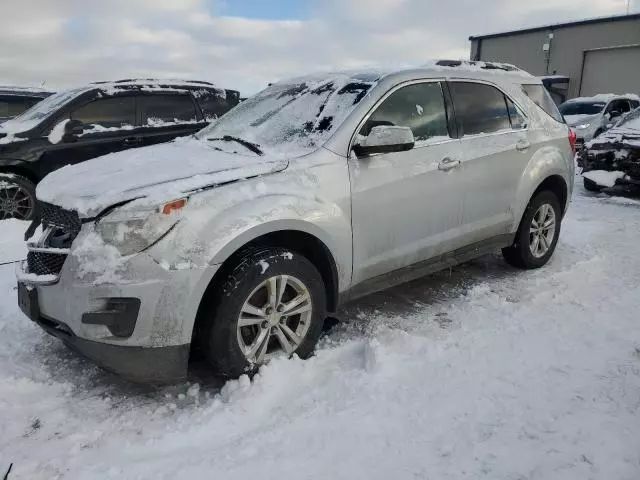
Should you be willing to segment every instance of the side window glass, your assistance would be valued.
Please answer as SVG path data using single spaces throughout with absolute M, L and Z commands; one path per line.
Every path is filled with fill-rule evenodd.
M 505 100 L 506 102 L 511 124 L 511 128 L 516 129 L 521 129 L 525 128 L 527 124 L 526 120 L 514 103 L 507 97 L 505 95 Z
M 511 129 L 511 123 L 505 100 L 504 94 L 493 86 L 483 84 L 460 82 L 451 82 L 451 88 L 455 112 L 462 129 L 463 136 L 496 132 Z
M 225 90 L 202 89 L 193 91 L 194 96 L 200 107 L 205 118 L 205 120 L 210 121 L 219 117 L 226 113 L 230 108 Z
M 424 141 L 435 138 L 449 138 L 446 112 L 443 93 L 439 82 L 412 84 L 401 88 L 390 95 L 375 111 L 369 118 L 359 133 L 366 137 L 374 126 L 387 125 L 410 127 L 413 132 L 416 142 Z
M 180 94 L 176 95 L 144 95 L 139 97 L 139 107 L 142 113 L 142 124 L 149 126 L 159 126 L 169 124 L 192 122 L 197 121 L 195 106 L 190 96 L 185 94 Z
M 135 117 L 135 101 L 134 97 L 113 97 L 98 99 L 76 109 L 70 114 L 70 118 L 80 121 L 87 125 L 97 125 L 107 128 L 118 128 L 134 126 L 136 124 Z
M 630 111 L 630 108 L 629 101 L 625 100 L 622 100 L 620 106 L 620 110 L 622 113 L 626 113 Z
M 22 113 L 37 103 L 41 99 L 17 96 L 14 97 L 10 96 L 0 97 L 0 118 L 5 117 L 13 117 Z

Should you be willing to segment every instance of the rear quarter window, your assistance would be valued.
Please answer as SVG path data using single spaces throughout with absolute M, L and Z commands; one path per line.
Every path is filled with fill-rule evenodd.
M 541 109 L 552 118 L 558 122 L 565 123 L 563 118 L 556 105 L 546 88 L 541 84 L 524 84 L 522 87 L 523 92 Z

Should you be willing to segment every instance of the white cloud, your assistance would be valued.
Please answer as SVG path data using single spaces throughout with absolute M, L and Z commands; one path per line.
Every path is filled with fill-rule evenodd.
M 432 57 L 467 58 L 470 50 L 467 40 L 469 35 L 625 12 L 626 0 L 577 0 L 571 4 L 554 0 L 519 1 L 505 0 L 313 0 L 312 14 L 308 20 L 266 20 L 214 15 L 219 9 L 208 10 L 206 0 L 120 0 L 98 1 L 73 0 L 3 0 L 0 22 L 0 82 L 38 84 L 45 80 L 51 87 L 62 88 L 91 81 L 141 76 L 167 76 L 209 80 L 251 94 L 275 79 L 322 69 L 360 67 L 368 65 L 420 63 Z

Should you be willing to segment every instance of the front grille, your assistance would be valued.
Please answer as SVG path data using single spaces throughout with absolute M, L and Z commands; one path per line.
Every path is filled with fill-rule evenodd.
M 77 212 L 64 209 L 58 206 L 45 202 L 38 202 L 38 207 L 43 229 L 50 227 L 56 227 L 62 229 L 66 233 L 70 234 L 72 238 L 71 241 L 77 236 L 81 228 L 81 221 Z
M 64 209 L 58 206 L 45 202 L 38 202 L 38 210 L 43 230 L 45 234 L 44 242 L 38 245 L 39 249 L 28 251 L 27 260 L 28 273 L 39 275 L 59 275 L 67 256 L 65 253 L 41 251 L 48 248 L 68 249 L 80 231 L 82 223 L 77 212 Z
M 37 275 L 57 275 L 61 270 L 67 256 L 66 254 L 55 254 L 36 251 L 29 251 L 27 257 L 28 272 Z

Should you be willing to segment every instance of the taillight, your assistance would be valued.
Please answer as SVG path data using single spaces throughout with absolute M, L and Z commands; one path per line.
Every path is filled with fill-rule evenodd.
M 577 136 L 573 129 L 569 128 L 569 131 L 568 138 L 573 154 L 577 153 L 576 152 L 576 148 Z

